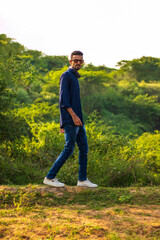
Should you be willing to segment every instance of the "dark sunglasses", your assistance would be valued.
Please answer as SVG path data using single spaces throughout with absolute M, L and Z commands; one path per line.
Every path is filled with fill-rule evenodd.
M 85 60 L 74 59 L 70 61 L 74 61 L 74 63 L 79 63 L 77 62 L 83 63 L 84 61 Z

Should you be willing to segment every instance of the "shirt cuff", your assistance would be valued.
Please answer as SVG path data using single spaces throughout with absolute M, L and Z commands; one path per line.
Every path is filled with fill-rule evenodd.
M 71 105 L 67 104 L 69 105 L 61 105 L 62 108 L 66 110 L 66 109 L 71 108 Z

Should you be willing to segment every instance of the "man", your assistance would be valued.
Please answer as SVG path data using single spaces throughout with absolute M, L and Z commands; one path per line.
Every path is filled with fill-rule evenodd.
M 65 145 L 64 149 L 54 163 L 52 167 L 42 183 L 56 187 L 65 187 L 64 183 L 59 182 L 56 176 L 58 172 L 65 162 L 74 151 L 75 143 L 77 143 L 79 150 L 79 178 L 77 186 L 86 187 L 97 187 L 97 185 L 90 182 L 87 178 L 87 160 L 88 146 L 86 133 L 83 121 L 81 106 L 80 96 L 80 92 L 78 79 L 80 76 L 78 71 L 81 67 L 82 63 L 84 62 L 83 57 L 83 53 L 79 51 L 75 51 L 71 53 L 71 57 L 69 61 L 71 66 L 69 67 L 67 71 L 63 73 L 60 79 L 60 94 L 59 98 L 60 108 L 60 124 L 61 132 L 65 132 Z

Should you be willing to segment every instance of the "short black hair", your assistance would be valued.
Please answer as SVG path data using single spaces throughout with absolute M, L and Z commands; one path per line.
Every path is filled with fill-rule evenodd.
M 76 50 L 71 53 L 71 58 L 69 59 L 72 59 L 72 56 L 75 55 L 79 55 L 83 57 L 83 53 L 80 51 Z

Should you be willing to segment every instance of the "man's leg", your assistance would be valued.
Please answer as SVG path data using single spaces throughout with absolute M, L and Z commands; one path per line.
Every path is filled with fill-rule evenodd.
M 76 139 L 77 134 L 79 129 L 79 127 L 74 125 L 67 124 L 64 126 L 65 132 L 65 145 L 64 149 L 54 163 L 52 167 L 47 175 L 47 178 L 52 179 L 54 179 L 56 176 L 58 172 L 65 162 L 73 152 L 74 150 Z
M 81 126 L 79 130 L 77 136 L 76 141 L 79 148 L 79 181 L 85 181 L 87 178 L 87 161 L 88 145 L 87 140 L 86 131 L 84 126 Z

